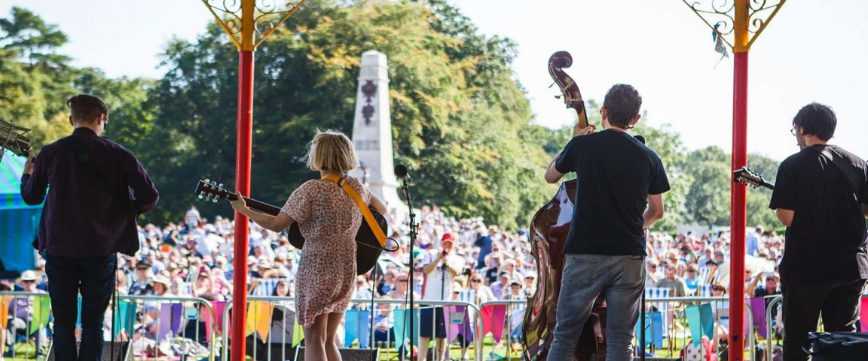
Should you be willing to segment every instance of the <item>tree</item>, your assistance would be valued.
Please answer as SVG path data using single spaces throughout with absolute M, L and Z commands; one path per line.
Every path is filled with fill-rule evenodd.
M 686 163 L 685 170 L 693 178 L 686 195 L 685 209 L 691 216 L 691 220 L 699 224 L 710 226 L 721 226 L 729 224 L 730 202 L 729 192 L 730 188 L 730 168 L 727 155 L 723 150 L 715 146 L 711 146 L 706 148 L 690 152 L 687 157 L 691 161 Z
M 396 162 L 408 165 L 414 172 L 415 191 L 420 203 L 436 204 L 456 216 L 483 216 L 487 221 L 510 228 L 527 225 L 529 218 L 553 191 L 542 179 L 548 156 L 534 139 L 529 102 L 510 70 L 515 45 L 504 39 L 483 37 L 454 7 L 436 1 L 430 4 L 376 1 L 339 2 L 324 0 L 307 2 L 293 17 L 258 49 L 255 76 L 252 194 L 257 198 L 278 203 L 287 198 L 293 189 L 317 175 L 305 168 L 303 160 L 306 144 L 318 128 L 351 132 L 360 56 L 366 50 L 375 49 L 389 55 L 390 99 Z M 177 213 L 194 201 L 189 189 L 198 178 L 222 179 L 228 186 L 234 173 L 235 111 L 237 92 L 236 56 L 224 33 L 213 23 L 195 44 L 179 40 L 171 42 L 163 58 L 169 72 L 152 89 L 148 98 L 157 107 L 151 139 L 140 144 L 164 196 L 160 213 L 164 218 Z M 202 210 L 208 215 L 230 210 L 226 204 Z

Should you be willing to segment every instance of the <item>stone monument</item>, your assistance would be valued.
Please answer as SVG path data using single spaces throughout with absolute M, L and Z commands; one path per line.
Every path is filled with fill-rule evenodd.
M 400 185 L 394 173 L 393 147 L 388 90 L 387 55 L 371 49 L 362 54 L 353 129 L 352 138 L 361 166 L 349 174 L 363 181 L 369 188 L 371 192 L 384 200 L 389 213 L 398 223 L 408 211 L 398 192 Z

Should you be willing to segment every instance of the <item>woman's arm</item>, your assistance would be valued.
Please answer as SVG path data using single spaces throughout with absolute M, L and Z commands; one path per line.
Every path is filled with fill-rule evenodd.
M 231 201 L 232 206 L 235 210 L 251 219 L 253 221 L 260 226 L 274 232 L 279 232 L 291 226 L 296 221 L 283 212 L 280 212 L 277 216 L 273 216 L 253 211 L 247 207 L 243 198 L 239 197 L 237 201 Z

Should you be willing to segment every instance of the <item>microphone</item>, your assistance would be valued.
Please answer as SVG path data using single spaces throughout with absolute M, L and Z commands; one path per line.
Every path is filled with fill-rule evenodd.
M 397 178 L 408 178 L 408 168 L 404 165 L 399 164 L 394 168 L 394 172 Z

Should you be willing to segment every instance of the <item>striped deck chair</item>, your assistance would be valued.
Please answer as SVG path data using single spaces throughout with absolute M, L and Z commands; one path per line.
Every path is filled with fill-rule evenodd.
M 477 298 L 476 295 L 476 291 L 472 290 L 460 290 L 458 301 L 465 302 L 474 305 L 478 306 L 476 303 Z M 472 328 L 475 324 L 476 318 L 476 310 L 471 307 L 468 310 L 468 315 Z
M 271 296 L 275 289 L 278 282 L 283 281 L 291 281 L 288 279 L 260 279 L 258 283 L 254 289 L 252 294 L 255 296 Z
M 704 266 L 699 268 L 699 285 L 709 285 L 714 283 L 719 280 L 719 272 L 715 272 L 715 267 Z
M 649 306 L 654 308 L 663 314 L 663 329 L 664 331 L 669 329 L 669 317 L 667 317 L 669 309 L 669 302 L 654 302 L 649 304 Z M 646 298 L 650 299 L 653 298 L 666 298 L 670 297 L 671 290 L 667 288 L 645 288 Z
M 710 285 L 702 285 L 698 287 L 699 293 L 698 292 L 698 297 L 713 297 L 711 290 L 712 286 Z

